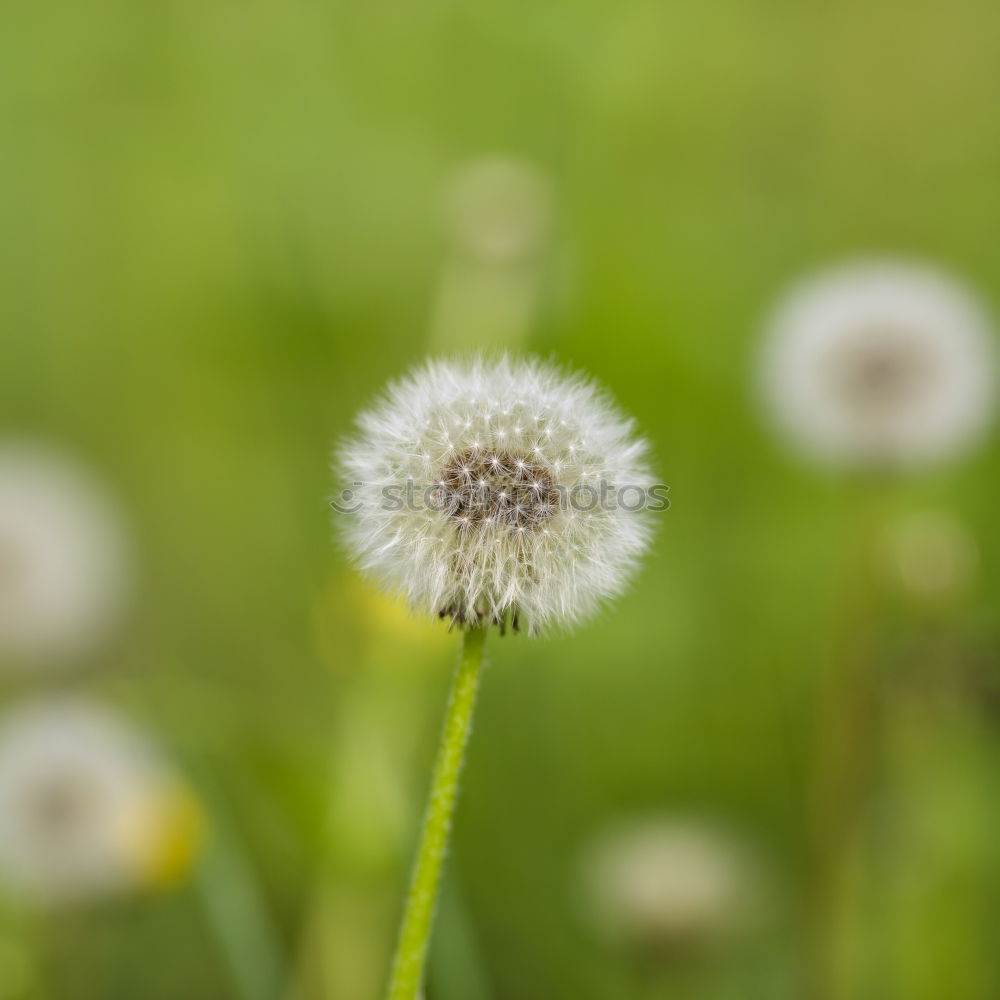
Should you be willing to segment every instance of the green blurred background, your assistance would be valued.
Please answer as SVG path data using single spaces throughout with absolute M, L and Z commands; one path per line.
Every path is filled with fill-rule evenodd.
M 862 488 L 796 463 L 757 416 L 751 376 L 761 318 L 789 281 L 819 264 L 873 250 L 919 254 L 965 276 L 995 307 L 999 300 L 1000 8 L 988 0 L 797 4 L 783 0 L 647 3 L 369 3 L 95 1 L 7 5 L 0 49 L 4 151 L 0 166 L 0 429 L 45 440 L 85 461 L 114 488 L 127 512 L 141 567 L 130 616 L 115 643 L 63 684 L 108 697 L 144 723 L 188 773 L 209 815 L 208 870 L 173 892 L 25 923 L 14 914 L 0 942 L 0 997 L 368 1000 L 382 989 L 457 637 L 412 619 L 367 589 L 331 541 L 329 448 L 375 391 L 431 350 L 436 297 L 452 254 L 440 207 L 450 177 L 470 160 L 497 153 L 535 164 L 551 184 L 552 232 L 531 264 L 530 308 L 517 330 L 469 331 L 466 348 L 507 342 L 595 374 L 637 418 L 673 499 L 638 585 L 610 611 L 569 638 L 493 640 L 432 956 L 428 1000 L 799 997 L 809 800 L 819 794 L 812 750 L 825 692 L 819 679 L 838 646 Z M 970 1000 L 1000 996 L 1000 812 L 996 792 L 1000 533 L 995 516 L 1000 460 L 994 444 L 970 460 L 882 491 L 886 520 L 926 507 L 950 512 L 976 542 L 979 572 L 962 597 L 931 609 L 886 585 L 875 600 L 880 713 L 837 931 L 838 995 L 881 1000 Z M 652 972 L 592 939 L 574 889 L 579 849 L 608 822 L 646 813 L 708 816 L 752 847 L 768 887 L 767 918 L 741 945 Z M 5 681 L 4 699 L 17 700 L 28 684 Z

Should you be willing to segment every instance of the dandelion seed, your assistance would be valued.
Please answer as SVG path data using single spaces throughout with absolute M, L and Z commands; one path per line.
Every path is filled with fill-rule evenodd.
M 993 418 L 996 390 L 996 354 L 992 328 L 980 303 L 964 288 L 929 267 L 879 260 L 856 263 L 825 273 L 792 290 L 772 319 L 761 367 L 764 402 L 784 433 L 808 454 L 835 463 L 879 467 L 901 467 L 949 457 L 980 436 Z

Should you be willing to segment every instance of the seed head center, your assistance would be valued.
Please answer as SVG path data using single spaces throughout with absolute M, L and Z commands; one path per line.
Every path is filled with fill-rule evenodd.
M 928 376 L 926 360 L 919 351 L 912 350 L 902 338 L 892 336 L 893 331 L 876 330 L 872 331 L 869 340 L 861 348 L 855 347 L 849 355 L 835 359 L 834 373 L 839 391 L 851 404 L 869 411 L 893 407 L 914 397 L 921 390 Z
M 80 775 L 61 775 L 41 785 L 35 793 L 33 820 L 39 835 L 51 833 L 58 834 L 76 824 L 84 822 L 90 813 L 98 796 L 90 782 Z
M 460 528 L 467 529 L 493 523 L 520 532 L 538 528 L 559 510 L 559 494 L 549 470 L 537 457 L 517 454 L 503 450 L 486 450 L 470 449 L 451 456 L 440 472 L 440 488 L 443 510 Z

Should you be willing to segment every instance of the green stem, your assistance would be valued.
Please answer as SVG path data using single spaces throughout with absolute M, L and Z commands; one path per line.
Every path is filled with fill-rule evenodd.
M 888 495 L 881 483 L 865 483 L 857 499 L 856 523 L 844 549 L 843 595 L 836 632 L 820 686 L 820 712 L 816 726 L 816 757 L 811 784 L 807 888 L 810 903 L 804 920 L 806 981 L 801 988 L 806 1000 L 841 1000 L 851 994 L 849 983 L 852 973 L 845 952 L 844 927 L 849 904 L 848 881 L 851 862 L 864 841 L 865 808 L 877 771 L 878 742 L 881 701 L 878 646 L 880 596 L 874 573 L 874 557 L 886 523 Z
M 486 627 L 476 627 L 465 632 L 461 656 L 454 680 L 434 769 L 428 803 L 408 897 L 406 903 L 387 996 L 388 1000 L 418 1000 L 420 993 L 433 920 L 436 899 L 448 843 L 466 745 L 470 731 L 481 669 Z
M 199 867 L 196 885 L 206 916 L 232 980 L 235 995 L 242 1000 L 271 1000 L 280 994 L 281 986 L 286 980 L 283 960 L 277 938 L 254 878 L 235 841 L 227 837 L 217 824 L 213 834 L 213 842 L 207 849 Z

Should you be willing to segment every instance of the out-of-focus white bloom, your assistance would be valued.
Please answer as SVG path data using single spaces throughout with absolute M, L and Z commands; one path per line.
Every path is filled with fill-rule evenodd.
M 90 702 L 68 697 L 32 701 L 13 709 L 0 723 L 0 886 L 41 903 L 57 903 L 97 897 L 172 880 L 188 865 L 197 837 L 197 812 L 179 783 L 139 733 L 110 711 Z
M 551 221 L 551 199 L 549 182 L 541 170 L 528 162 L 515 157 L 493 156 L 468 162 L 453 178 L 446 193 L 446 213 L 448 229 L 456 252 L 501 263 L 520 260 L 537 252 L 547 239 Z
M 127 551 L 119 513 L 98 484 L 72 462 L 27 443 L 0 443 L 0 665 L 43 664 L 47 666 L 85 654 L 111 628 L 123 603 L 127 579 Z
M 760 909 L 760 879 L 746 851 L 719 830 L 695 820 L 655 818 L 626 822 L 598 836 L 583 852 L 581 868 L 582 894 L 587 920 L 609 945 L 652 955 L 696 954 L 717 945 L 752 924 Z
M 832 462 L 880 467 L 897 467 L 948 457 L 981 435 L 993 416 L 996 385 L 996 358 L 992 329 L 982 306 L 967 290 L 931 268 L 899 262 L 875 260 L 859 262 L 826 272 L 794 288 L 773 315 L 763 360 L 763 386 L 765 402 L 783 431 L 807 454 Z
M 502 359 L 495 362 L 431 362 L 390 386 L 384 399 L 359 418 L 360 433 L 341 451 L 341 472 L 346 483 L 353 483 L 353 513 L 343 518 L 344 534 L 359 565 L 408 598 L 413 608 L 465 623 L 524 619 L 532 629 L 574 623 L 592 613 L 602 600 L 620 592 L 636 568 L 648 541 L 648 521 L 640 509 L 653 483 L 645 460 L 646 444 L 633 436 L 632 425 L 588 379 L 564 374 L 537 362 Z
M 921 511 L 905 516 L 893 525 L 888 537 L 884 555 L 885 568 L 893 579 L 906 591 L 918 599 L 935 600 L 960 593 L 970 582 L 975 573 L 978 557 L 975 541 L 957 518 L 945 511 Z

